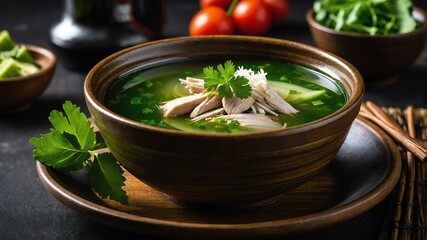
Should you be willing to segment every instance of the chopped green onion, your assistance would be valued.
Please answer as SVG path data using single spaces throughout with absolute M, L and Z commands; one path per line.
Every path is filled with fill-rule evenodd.
M 312 104 L 315 106 L 323 105 L 325 103 L 323 101 L 319 100 L 314 100 L 316 101 L 312 101 Z

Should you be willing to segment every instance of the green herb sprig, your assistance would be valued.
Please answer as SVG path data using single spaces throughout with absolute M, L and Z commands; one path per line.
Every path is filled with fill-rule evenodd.
M 243 99 L 247 98 L 251 96 L 252 90 L 248 80 L 244 77 L 240 76 L 234 76 L 235 72 L 235 67 L 232 61 L 228 60 L 223 65 L 219 64 L 217 67 L 217 70 L 210 66 L 203 69 L 203 73 L 204 73 L 206 77 L 204 80 L 205 82 L 204 87 L 212 93 L 217 94 L 222 97 L 226 98 L 230 98 L 234 95 L 238 98 Z
M 48 166 L 63 172 L 68 172 L 78 170 L 84 167 L 90 168 L 88 174 L 89 183 L 95 192 L 101 197 L 105 199 L 109 197 L 112 200 L 128 205 L 128 198 L 125 191 L 122 188 L 126 179 L 123 175 L 123 171 L 114 157 L 111 153 L 99 153 L 95 151 L 103 144 L 97 143 L 96 135 L 90 123 L 87 119 L 84 113 L 80 112 L 80 108 L 68 101 L 63 104 L 64 115 L 61 111 L 54 110 L 50 113 L 49 120 L 53 127 L 50 133 L 42 134 L 40 138 L 31 138 L 30 143 L 36 148 L 33 152 L 33 158 L 38 161 Z

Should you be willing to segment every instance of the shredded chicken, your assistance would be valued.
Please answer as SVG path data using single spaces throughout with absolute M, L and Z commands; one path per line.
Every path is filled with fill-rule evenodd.
M 241 66 L 236 72 L 236 76 L 242 76 L 248 79 L 250 84 L 252 88 L 252 96 L 256 99 L 255 103 L 259 103 L 259 107 L 263 108 L 265 111 L 270 113 L 276 111 L 282 113 L 289 114 L 293 114 L 299 112 L 294 108 L 281 97 L 268 82 L 266 77 L 266 73 L 261 69 L 258 73 L 254 73 L 251 69 L 243 69 Z M 273 114 L 277 116 L 277 113 Z
M 285 127 L 284 126 L 271 119 L 271 118 L 264 114 L 232 114 L 230 115 L 224 115 L 219 117 L 224 118 L 225 118 L 229 120 L 237 120 L 240 124 L 240 126 L 247 127 L 253 129 L 266 130 L 270 130 L 277 129 Z
M 197 106 L 207 98 L 206 94 L 194 94 L 196 95 L 191 95 L 174 99 L 161 106 L 161 108 L 165 117 L 174 117 L 182 115 L 187 114 L 193 111 L 196 106 Z
M 207 98 L 202 102 L 191 112 L 190 117 L 190 118 L 194 118 L 204 113 L 213 109 L 215 109 L 221 106 L 221 100 L 222 98 L 218 96 L 211 96 Z
M 255 101 L 255 99 L 251 97 L 249 97 L 245 99 L 240 99 L 236 97 L 233 97 L 229 98 L 222 98 L 222 105 L 225 110 L 227 113 L 228 114 L 237 114 L 242 113 L 251 108 Z
M 257 112 L 253 112 L 256 113 L 264 114 L 268 113 L 272 115 L 277 116 L 278 114 L 273 111 L 264 100 L 260 101 L 256 101 L 254 104 L 255 108 L 256 108 Z
M 180 79 L 182 85 L 183 84 L 188 89 L 190 93 L 200 93 L 204 91 L 205 91 L 204 84 L 204 80 L 202 79 L 190 77 L 186 77 L 186 79 Z
M 213 110 L 209 112 L 207 112 L 192 119 L 192 121 L 198 121 L 203 120 L 214 117 L 219 116 L 225 113 L 225 112 L 224 108 L 218 108 L 220 109 Z
M 271 106 L 274 109 L 281 113 L 289 114 L 293 114 L 298 112 L 298 110 L 297 110 L 288 103 L 276 92 L 272 86 L 268 84 L 268 88 L 267 93 L 265 97 L 266 101 L 270 107 Z

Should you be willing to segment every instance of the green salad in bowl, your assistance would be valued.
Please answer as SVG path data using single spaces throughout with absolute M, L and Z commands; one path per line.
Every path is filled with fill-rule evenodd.
M 417 28 L 418 23 L 412 15 L 412 4 L 411 0 L 316 0 L 313 7 L 315 15 L 315 20 L 325 26 L 333 29 L 337 31 L 350 32 L 373 35 L 401 34 L 410 32 Z
M 423 50 L 427 31 L 427 14 L 423 9 L 416 6 L 409 0 L 316 0 L 312 9 L 308 10 L 306 17 L 313 40 L 317 46 L 341 57 L 353 64 L 362 75 L 367 85 L 379 87 L 395 83 L 401 73 L 409 69 Z

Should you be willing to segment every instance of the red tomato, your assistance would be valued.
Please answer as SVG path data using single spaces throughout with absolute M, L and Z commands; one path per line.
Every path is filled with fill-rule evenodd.
M 228 16 L 225 10 L 219 7 L 215 6 L 211 6 L 203 9 L 196 13 L 191 20 L 189 29 L 190 35 L 194 36 L 201 35 L 228 35 L 233 34 L 234 30 L 233 19 L 229 16 Z
M 203 8 L 210 6 L 217 6 L 223 8 L 225 10 L 227 10 L 230 5 L 232 1 L 233 0 L 200 0 L 200 7 Z
M 232 15 L 237 33 L 247 35 L 264 35 L 269 30 L 271 23 L 271 14 L 267 7 L 262 0 L 243 0 L 238 2 L 232 14 Z
M 272 15 L 272 17 L 273 25 L 277 25 L 281 24 L 286 17 L 287 17 L 289 8 L 288 1 L 289 0 L 264 0 L 262 1 L 266 4 Z

